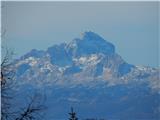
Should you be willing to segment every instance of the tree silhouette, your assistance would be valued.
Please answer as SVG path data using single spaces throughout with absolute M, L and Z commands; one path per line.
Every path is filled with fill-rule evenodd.
M 29 101 L 26 106 L 22 108 L 15 119 L 16 120 L 37 120 L 35 119 L 39 120 L 43 118 L 43 116 L 42 112 L 46 107 L 45 108 L 43 101 L 44 103 L 43 98 L 43 96 L 37 93 L 38 94 L 36 94 L 33 96 L 31 96 Z
M 5 54 L 1 61 L 1 67 L 0 71 L 1 73 L 0 77 L 1 85 L 1 120 L 38 120 L 43 119 L 42 112 L 46 107 L 44 106 L 45 98 L 44 100 L 44 95 L 40 94 L 35 94 L 29 98 L 29 102 L 25 101 L 26 105 L 22 108 L 18 108 L 14 103 L 15 98 L 14 94 L 15 94 L 14 88 L 16 87 L 15 78 L 15 69 L 11 63 L 11 56 L 14 54 L 7 49 Z
M 76 118 L 76 113 L 74 112 L 72 106 L 71 108 L 71 112 L 69 113 L 70 117 L 69 120 L 78 120 L 77 116 Z
M 14 112 L 11 112 L 10 110 L 12 102 L 11 102 L 13 98 L 13 86 L 15 85 L 14 80 L 14 69 L 11 67 L 10 62 L 10 61 L 12 54 L 13 53 L 8 51 L 10 50 L 6 49 L 6 52 L 4 56 L 1 60 L 1 74 L 0 78 L 1 84 L 1 120 L 11 120 L 9 119 L 13 118 Z

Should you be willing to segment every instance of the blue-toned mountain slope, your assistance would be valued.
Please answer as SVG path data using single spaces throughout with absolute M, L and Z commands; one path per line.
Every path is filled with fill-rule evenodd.
M 63 43 L 58 45 L 54 45 L 50 47 L 45 51 L 40 51 L 34 49 L 20 58 L 14 61 L 12 65 L 16 68 L 16 79 L 18 83 L 19 87 L 17 88 L 21 97 L 27 93 L 27 91 L 31 91 L 38 88 L 38 91 L 45 91 L 47 98 L 46 104 L 48 105 L 46 120 L 61 119 L 67 119 L 68 111 L 72 105 L 75 108 L 80 119 L 89 118 L 103 118 L 107 120 L 159 120 L 160 116 L 160 107 L 159 103 L 160 93 L 159 69 L 145 66 L 141 66 L 133 65 L 128 63 L 119 55 L 117 53 L 113 44 L 107 41 L 96 33 L 90 31 L 82 34 L 80 38 L 73 39 L 70 43 Z

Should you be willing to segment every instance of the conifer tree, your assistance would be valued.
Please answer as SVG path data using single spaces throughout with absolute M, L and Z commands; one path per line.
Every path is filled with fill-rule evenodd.
M 78 120 L 77 116 L 76 118 L 76 113 L 74 112 L 72 106 L 71 108 L 71 112 L 69 113 L 70 117 L 69 120 Z

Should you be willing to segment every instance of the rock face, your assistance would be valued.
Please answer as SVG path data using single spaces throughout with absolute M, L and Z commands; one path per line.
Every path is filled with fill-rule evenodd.
M 36 89 L 45 89 L 49 98 L 47 102 L 49 106 L 53 106 L 53 108 L 49 109 L 49 114 L 46 119 L 51 120 L 55 118 L 58 119 L 63 119 L 67 118 L 66 114 L 71 105 L 76 107 L 78 110 L 81 118 L 92 117 L 97 117 L 109 119 L 151 119 L 158 120 L 159 111 L 160 107 L 158 103 L 158 100 L 160 96 L 159 69 L 141 66 L 132 65 L 124 61 L 121 56 L 117 54 L 115 50 L 115 46 L 101 37 L 97 34 L 92 32 L 84 32 L 81 38 L 77 38 L 72 41 L 68 44 L 64 43 L 50 47 L 45 51 L 32 50 L 28 53 L 20 58 L 14 61 L 13 64 L 16 68 L 16 78 L 18 82 L 22 87 L 20 87 L 21 91 L 25 92 L 25 90 L 31 86 Z M 51 111 L 56 112 L 53 115 Z
M 96 54 L 101 53 L 106 55 L 110 55 L 115 53 L 115 49 L 114 45 L 108 42 L 102 38 L 98 35 L 92 32 L 86 32 L 82 35 L 84 36 L 80 39 L 79 38 L 75 39 L 70 43 L 69 43 L 67 47 L 67 52 L 68 50 L 69 54 L 75 57 L 79 57 L 85 55 Z

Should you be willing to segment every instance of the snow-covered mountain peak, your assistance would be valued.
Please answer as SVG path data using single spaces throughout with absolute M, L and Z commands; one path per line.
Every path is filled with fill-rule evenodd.
M 83 114 L 87 113 L 95 108 L 95 112 L 91 112 L 93 116 L 96 113 L 105 113 L 107 120 L 111 114 L 115 112 L 111 118 L 112 119 L 118 115 L 121 120 L 121 115 L 123 115 L 122 119 L 126 119 L 126 112 L 129 119 L 134 118 L 137 119 L 137 118 L 152 119 L 156 116 L 158 116 L 154 118 L 159 118 L 159 106 L 160 84 L 159 80 L 160 76 L 160 69 L 143 66 L 139 66 L 130 64 L 125 61 L 122 57 L 115 52 L 115 48 L 113 44 L 108 42 L 97 34 L 89 31 L 90 32 L 84 32 L 81 38 L 77 38 L 67 44 L 54 45 L 50 47 L 45 51 L 42 51 L 34 49 L 29 52 L 23 56 L 19 59 L 15 60 L 12 65 L 15 70 L 15 79 L 20 86 L 20 88 L 16 88 L 20 93 L 24 94 L 28 91 L 37 90 L 45 90 L 47 95 L 47 99 L 49 99 L 49 106 L 53 106 L 48 113 L 53 113 L 53 111 L 60 110 L 59 113 L 66 113 L 63 108 L 67 108 L 66 105 L 73 105 L 71 104 L 78 105 L 85 108 L 80 111 L 85 111 Z M 55 117 L 55 119 L 62 115 L 58 114 L 58 117 Z M 136 117 L 133 118 L 133 113 Z M 54 112 L 54 116 L 57 112 Z
M 30 79 L 37 79 L 37 81 L 42 82 L 38 79 L 42 78 L 46 81 L 52 81 L 53 77 L 58 83 L 64 83 L 63 86 L 68 80 L 67 84 L 72 83 L 73 85 L 79 81 L 78 83 L 89 86 L 91 85 L 90 81 L 98 80 L 98 82 L 107 81 L 109 85 L 110 82 L 115 84 L 128 81 L 144 79 L 144 80 L 152 78 L 157 79 L 152 77 L 158 75 L 157 69 L 152 69 L 148 67 L 144 67 L 136 66 L 129 64 L 122 59 L 122 57 L 115 52 L 115 48 L 113 44 L 107 41 L 101 37 L 97 34 L 89 31 L 90 32 L 84 32 L 82 38 L 77 38 L 68 43 L 69 44 L 63 43 L 59 45 L 54 45 L 50 47 L 45 51 L 42 51 L 34 49 L 29 52 L 23 56 L 19 59 L 15 61 L 15 65 L 17 69 L 17 77 L 21 78 Z

